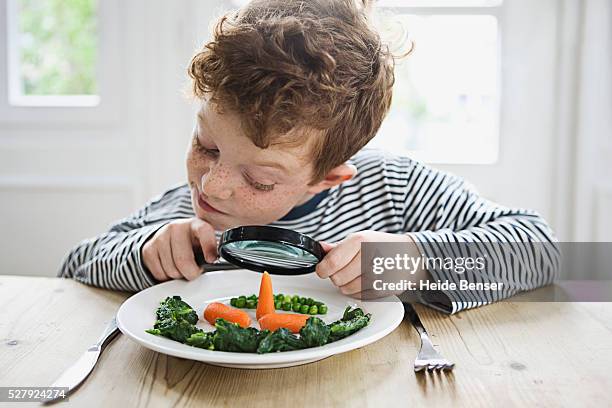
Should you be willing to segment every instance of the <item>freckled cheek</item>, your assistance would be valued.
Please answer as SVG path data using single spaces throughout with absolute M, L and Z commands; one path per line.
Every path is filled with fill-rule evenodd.
M 262 200 L 259 194 L 255 191 L 249 186 L 240 186 L 234 190 L 235 195 L 234 196 L 239 203 L 238 204 L 241 209 L 243 213 L 248 213 L 253 214 L 253 213 L 261 211 L 261 209 L 265 208 L 265 200 Z
M 267 218 L 281 217 L 289 209 L 293 207 L 296 200 L 293 193 L 281 191 L 266 193 L 258 192 L 247 186 L 236 189 L 236 197 L 240 200 L 243 211 L 251 216 L 257 217 L 262 215 Z

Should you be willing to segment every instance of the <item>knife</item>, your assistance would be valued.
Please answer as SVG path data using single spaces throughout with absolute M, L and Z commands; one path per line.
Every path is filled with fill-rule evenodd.
M 63 374 L 49 387 L 64 387 L 69 389 L 65 394 L 65 397 L 78 387 L 88 376 L 93 370 L 103 350 L 119 333 L 116 321 L 116 317 L 113 317 L 105 329 L 103 333 L 97 342 L 89 347 L 85 353 L 71 366 L 63 372 Z M 44 404 L 51 403 L 63 399 L 63 396 L 58 396 L 57 398 L 46 400 Z

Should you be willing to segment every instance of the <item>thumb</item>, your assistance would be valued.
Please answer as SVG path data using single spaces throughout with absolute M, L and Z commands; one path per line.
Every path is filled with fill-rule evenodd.
M 204 221 L 196 218 L 191 223 L 192 242 L 194 242 L 196 247 L 200 247 L 207 263 L 213 263 L 218 257 L 216 237 L 212 226 Z

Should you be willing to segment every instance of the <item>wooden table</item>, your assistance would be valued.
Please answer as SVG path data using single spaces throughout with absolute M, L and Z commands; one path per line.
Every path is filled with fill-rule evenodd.
M 122 335 L 108 347 L 91 376 L 70 398 L 67 404 L 86 407 L 189 406 L 269 407 L 374 406 L 458 406 L 612 406 L 612 303 L 500 303 L 460 313 L 450 317 L 423 307 L 416 308 L 425 325 L 445 356 L 457 363 L 453 374 L 417 374 L 412 370 L 419 343 L 416 333 L 406 320 L 392 334 L 372 345 L 300 367 L 266 370 L 244 370 L 223 368 L 167 356 L 144 348 Z M 95 342 L 108 321 L 128 294 L 95 289 L 67 279 L 0 276 L 0 386 L 47 386 L 91 344 Z

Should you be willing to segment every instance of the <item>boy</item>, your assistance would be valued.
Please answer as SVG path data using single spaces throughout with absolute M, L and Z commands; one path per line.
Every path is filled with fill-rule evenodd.
M 240 225 L 267 224 L 297 230 L 321 241 L 327 255 L 315 270 L 319 277 L 330 280 L 344 294 L 359 297 L 361 290 L 360 243 L 365 242 L 403 242 L 410 253 L 419 256 L 418 242 L 555 241 L 548 224 L 533 211 L 501 207 L 480 197 L 459 178 L 437 171 L 409 159 L 362 148 L 375 135 L 392 102 L 393 59 L 368 21 L 368 5 L 348 0 L 317 0 L 305 1 L 257 0 L 218 21 L 213 38 L 191 61 L 189 71 L 200 106 L 186 159 L 187 183 L 168 190 L 133 215 L 114 224 L 108 232 L 81 243 L 68 254 L 58 275 L 110 289 L 138 291 L 167 279 L 196 279 L 202 272 L 194 259 L 200 252 L 208 263 L 217 259 L 217 239 L 221 231 Z M 510 287 L 493 300 L 552 282 L 555 259 L 531 267 L 522 261 L 508 274 L 501 258 L 488 273 L 491 279 L 502 279 Z M 451 313 L 478 304 L 457 295 L 437 300 L 435 306 Z M 438 271 L 421 268 L 412 279 L 450 279 Z

